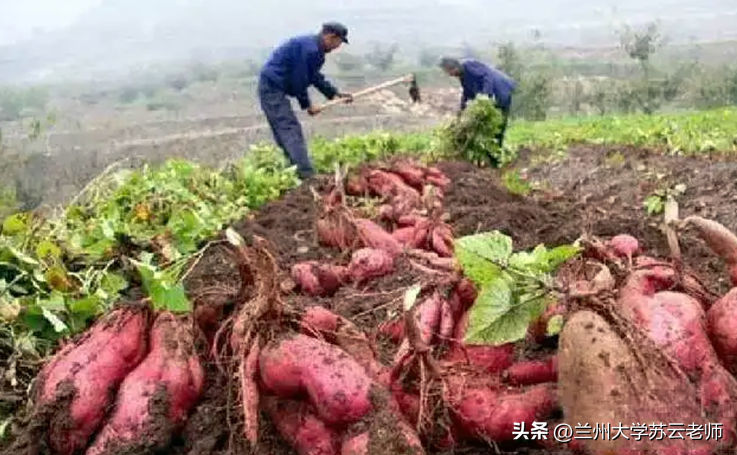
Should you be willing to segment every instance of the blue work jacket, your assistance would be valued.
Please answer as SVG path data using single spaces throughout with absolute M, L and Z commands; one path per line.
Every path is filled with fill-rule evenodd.
M 502 109 L 508 111 L 511 105 L 511 98 L 517 84 L 513 79 L 501 71 L 493 67 L 472 59 L 462 61 L 463 70 L 460 79 L 463 90 L 461 105 L 461 110 L 465 109 L 468 102 L 480 94 L 484 94 L 495 100 L 498 106 Z
M 325 52 L 320 43 L 320 36 L 312 34 L 293 37 L 285 42 L 275 49 L 261 71 L 261 77 L 265 78 L 288 95 L 297 98 L 300 106 L 303 110 L 308 108 L 311 104 L 308 92 L 308 86 L 315 86 L 327 99 L 332 99 L 337 95 L 338 91 L 330 82 L 326 80 L 321 70 L 325 62 Z

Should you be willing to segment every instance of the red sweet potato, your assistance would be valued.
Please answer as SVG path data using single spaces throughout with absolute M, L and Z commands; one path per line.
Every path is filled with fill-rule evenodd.
M 339 455 L 340 438 L 337 432 L 323 423 L 316 415 L 309 405 L 303 402 L 282 399 L 272 396 L 263 396 L 262 401 L 262 408 L 274 424 L 281 437 L 300 455 Z
M 707 331 L 713 346 L 718 356 L 726 368 L 733 374 L 737 374 L 737 329 L 734 322 L 737 321 L 737 288 L 733 288 L 713 305 L 707 313 Z
M 332 425 L 350 423 L 360 420 L 372 409 L 369 394 L 372 382 L 364 368 L 341 349 L 325 342 L 305 335 L 298 334 L 267 345 L 262 351 L 259 364 L 263 385 L 278 397 L 291 398 L 306 393 L 318 416 L 325 422 Z
M 459 425 L 466 436 L 499 442 L 514 440 L 514 424 L 524 423 L 526 428 L 532 428 L 532 423 L 545 420 L 557 407 L 556 391 L 554 386 L 549 384 L 536 385 L 524 391 L 510 391 L 488 387 L 470 385 L 461 377 L 454 377 L 449 384 L 449 394 L 447 401 L 453 411 L 453 417 Z
M 384 250 L 393 257 L 398 256 L 402 250 L 402 245 L 395 239 L 383 228 L 370 220 L 364 219 L 356 219 L 355 222 L 359 237 L 366 247 L 374 248 Z
M 441 257 L 453 257 L 454 253 L 454 248 L 452 232 L 449 226 L 442 224 L 432 229 L 431 238 L 432 249 Z
M 345 267 L 321 263 L 317 261 L 306 261 L 293 265 L 291 272 L 292 278 L 303 292 L 311 296 L 332 296 L 342 285 L 348 277 L 348 273 Z
M 435 335 L 439 331 L 441 319 L 441 310 L 443 300 L 439 293 L 436 292 L 418 304 L 415 315 L 420 332 L 422 341 L 426 344 L 430 345 Z M 399 348 L 395 356 L 395 363 L 398 363 L 410 349 L 409 341 L 405 338 Z
M 414 214 L 406 214 L 399 217 L 397 221 L 398 226 L 403 227 L 417 226 L 420 222 L 425 222 L 429 220 L 425 217 L 420 215 Z
M 415 226 L 410 226 L 397 229 L 391 233 L 392 237 L 402 245 L 407 245 L 413 247 L 412 243 L 415 236 L 416 230 Z
M 360 284 L 372 279 L 378 278 L 389 274 L 394 271 L 394 259 L 387 251 L 374 248 L 363 248 L 353 252 L 348 268 L 348 275 L 352 281 Z
M 519 386 L 539 384 L 547 382 L 557 382 L 557 356 L 554 355 L 544 360 L 535 360 L 519 362 L 513 365 L 505 371 L 505 378 L 510 384 Z
M 727 265 L 733 286 L 737 286 L 737 236 L 723 225 L 715 221 L 706 219 L 696 216 L 690 216 L 685 219 L 684 222 L 696 228 L 696 230 L 712 251 L 720 257 Z
M 514 360 L 514 345 L 510 343 L 498 346 L 465 344 L 464 340 L 469 322 L 469 312 L 466 312 L 457 320 L 453 335 L 453 341 L 452 346 L 445 355 L 444 360 L 450 363 L 464 363 L 472 365 L 491 374 L 495 374 L 504 371 L 512 365 Z
M 56 412 L 51 416 L 47 432 L 50 446 L 57 454 L 70 455 L 86 447 L 89 439 L 102 423 L 108 406 L 112 403 L 113 397 L 109 391 L 116 390 L 125 377 L 141 362 L 148 350 L 147 335 L 151 310 L 141 305 L 121 307 L 112 311 L 98 321 L 77 341 L 66 346 L 45 365 L 39 375 L 39 385 L 36 402 L 40 409 L 65 405 L 69 399 L 68 412 Z
M 406 184 L 417 190 L 421 190 L 425 182 L 425 171 L 412 163 L 401 161 L 393 164 L 393 165 L 390 171 L 400 176 Z
M 402 178 L 396 174 L 379 170 L 373 170 L 368 173 L 367 178 L 369 188 L 372 193 L 378 196 L 387 197 L 401 197 L 412 201 L 419 202 L 420 196 L 419 192 L 406 184 Z
M 338 346 L 348 354 L 376 381 L 387 386 L 390 370 L 378 362 L 372 345 L 367 336 L 350 321 L 320 306 L 313 306 L 305 309 L 301 320 L 302 332 L 313 336 L 320 335 L 327 341 Z
M 368 183 L 364 175 L 359 173 L 360 174 L 351 175 L 346 178 L 345 185 L 345 190 L 348 195 L 355 196 L 362 196 L 368 192 Z
M 118 453 L 123 447 L 161 448 L 167 445 L 173 429 L 180 427 L 186 420 L 188 414 L 201 395 L 204 379 L 204 370 L 195 351 L 191 323 L 180 320 L 170 313 L 165 312 L 158 314 L 151 331 L 151 350 L 144 360 L 124 379 L 118 392 L 114 411 L 85 454 L 94 455 Z M 154 427 L 161 430 L 152 434 Z
M 392 205 L 388 204 L 382 204 L 378 209 L 379 219 L 387 221 L 391 221 L 396 218 L 396 214 L 395 209 Z
M 442 175 L 441 176 L 435 175 L 429 175 L 425 177 L 427 182 L 437 187 L 442 190 L 446 189 L 450 185 L 451 181 L 446 176 Z
M 357 234 L 351 225 L 338 217 L 332 216 L 327 216 L 316 221 L 316 232 L 319 243 L 323 245 L 336 248 L 345 249 L 352 247 L 358 241 Z
M 380 455 L 389 454 L 424 455 L 425 451 L 422 447 L 420 440 L 416 433 L 403 419 L 399 418 L 392 422 L 388 422 L 384 426 L 384 422 L 374 423 L 373 427 L 367 431 L 348 436 L 343 442 L 340 455 Z
M 611 238 L 608 242 L 608 247 L 611 248 L 612 252 L 616 255 L 623 258 L 633 258 L 640 250 L 640 246 L 637 239 L 627 234 L 621 234 Z

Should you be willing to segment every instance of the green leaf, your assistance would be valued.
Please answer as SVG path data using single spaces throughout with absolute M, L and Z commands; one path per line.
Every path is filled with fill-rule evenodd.
M 10 236 L 14 236 L 22 233 L 26 231 L 28 227 L 28 214 L 20 212 L 9 216 L 3 221 L 2 228 L 2 234 Z
M 550 273 L 556 271 L 559 266 L 571 259 L 580 253 L 581 248 L 573 245 L 562 245 L 547 251 L 547 272 Z
M 45 259 L 49 257 L 55 259 L 59 259 L 62 253 L 61 249 L 54 243 L 50 241 L 46 240 L 41 240 L 36 246 L 36 256 L 41 259 Z
M 57 333 L 62 333 L 68 330 L 67 326 L 58 316 L 49 309 L 43 306 L 40 306 L 42 313 L 45 318 L 52 326 Z
M 511 238 L 497 231 L 493 231 L 459 238 L 455 242 L 455 254 L 464 271 L 464 274 L 478 285 L 482 286 L 498 278 L 501 270 L 495 263 L 506 264 L 513 252 L 513 246 Z
M 561 331 L 563 327 L 564 323 L 564 319 L 562 315 L 554 315 L 548 322 L 546 332 L 548 336 L 558 335 Z
M 27 265 L 35 266 L 39 266 L 40 264 L 39 262 L 12 246 L 6 244 L 6 247 L 18 261 Z
M 543 312 L 547 304 L 545 298 L 530 299 L 525 296 L 516 299 L 513 289 L 513 282 L 510 277 L 506 276 L 490 283 L 482 288 L 476 301 L 471 310 L 466 342 L 473 344 L 485 344 L 498 345 L 518 341 L 525 337 L 529 324 Z
M 191 311 L 191 304 L 187 297 L 183 285 L 179 284 L 173 285 L 167 282 L 167 277 L 160 271 L 151 265 L 142 262 L 132 261 L 136 264 L 139 272 L 142 278 L 143 286 L 151 300 L 155 309 L 163 309 L 174 312 L 187 312 Z
M 107 272 L 102 278 L 100 282 L 100 288 L 106 292 L 109 295 L 113 296 L 117 294 L 128 287 L 128 283 L 124 277 L 119 274 L 111 272 Z

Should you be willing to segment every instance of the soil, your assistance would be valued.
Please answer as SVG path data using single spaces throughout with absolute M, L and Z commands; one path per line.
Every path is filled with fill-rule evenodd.
M 685 194 L 678 199 L 682 216 L 696 214 L 719 221 L 732 230 L 737 230 L 737 163 L 710 159 L 670 157 L 631 148 L 581 147 L 571 148 L 566 156 L 555 161 L 543 162 L 539 154 L 526 150 L 515 169 L 541 188 L 526 197 L 511 194 L 501 183 L 501 172 L 477 168 L 467 163 L 447 162 L 437 165 L 453 182 L 445 196 L 445 205 L 456 237 L 484 231 L 498 230 L 512 237 L 517 249 L 528 249 L 542 243 L 549 246 L 572 242 L 585 233 L 604 237 L 625 233 L 636 236 L 651 255 L 668 255 L 666 240 L 659 228 L 660 217 L 646 215 L 642 201 L 659 189 L 681 183 L 687 186 Z M 308 185 L 304 185 L 275 202 L 266 205 L 252 218 L 237 223 L 234 227 L 242 236 L 259 235 L 269 240 L 282 270 L 287 271 L 297 262 L 311 259 L 345 263 L 348 259 L 339 251 L 319 246 L 315 240 L 314 223 L 318 215 L 318 206 Z M 414 283 L 428 277 L 407 262 L 400 262 L 395 273 L 361 287 L 345 286 L 331 299 L 319 299 L 297 296 L 290 297 L 290 304 L 301 306 L 320 304 L 352 320 L 367 333 L 398 313 L 403 292 Z M 205 396 L 169 453 L 193 455 L 246 454 L 237 428 L 230 428 L 228 412 L 237 412 L 236 402 L 210 364 Z M 186 279 L 187 289 L 198 307 L 225 307 L 232 301 L 240 282 L 237 270 L 224 247 L 216 239 Z M 686 264 L 694 269 L 713 291 L 724 293 L 729 287 L 721 261 L 712 254 L 699 239 L 687 233 L 680 238 Z M 263 419 L 262 438 L 265 454 L 292 455 L 293 451 L 283 444 Z M 497 453 L 547 453 L 538 449 L 513 445 L 499 448 Z M 453 453 L 480 454 L 489 452 L 489 447 L 461 447 Z M 536 357 L 550 351 L 553 345 L 529 350 L 524 355 Z M 319 192 L 328 183 L 324 178 L 311 182 Z

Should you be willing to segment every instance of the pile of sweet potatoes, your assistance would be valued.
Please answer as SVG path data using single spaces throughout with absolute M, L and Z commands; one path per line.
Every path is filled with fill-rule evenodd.
M 737 317 L 737 293 L 734 289 L 714 302 L 696 276 L 681 263 L 644 256 L 636 240 L 628 236 L 618 236 L 607 242 L 593 242 L 588 256 L 617 271 L 617 285 L 608 296 L 590 296 L 582 302 L 569 302 L 572 309 L 560 337 L 559 353 L 560 397 L 566 421 L 572 425 L 582 422 L 616 425 L 653 422 L 668 425 L 680 422 L 705 426 L 721 423 L 722 437 L 707 437 L 703 431 L 701 439 L 645 438 L 638 440 L 584 440 L 588 450 L 655 450 L 661 453 L 712 453 L 718 450 L 727 450 L 734 446 L 737 421 L 737 381 L 733 375 L 736 371 L 737 335 L 733 322 Z M 737 285 L 733 271 L 737 258 L 737 238 L 723 226 L 713 221 L 690 216 L 680 226 L 693 225 L 701 237 L 726 263 L 733 285 Z
M 310 307 L 302 317 L 301 334 L 291 333 L 261 347 L 258 363 L 261 407 L 271 418 L 282 436 L 301 454 L 341 454 L 424 453 L 423 445 L 447 447 L 461 440 L 504 441 L 514 440 L 514 424 L 545 420 L 557 409 L 556 385 L 557 367 L 554 354 L 538 360 L 516 360 L 514 345 L 492 346 L 464 344 L 470 309 L 477 295 L 473 284 L 462 276 L 453 258 L 453 234 L 443 218 L 443 194 L 450 182 L 440 170 L 401 160 L 383 168 L 363 168 L 345 182 L 345 186 L 332 188 L 323 198 L 323 212 L 315 227 L 320 244 L 351 251 L 348 263 L 305 262 L 294 265 L 290 273 L 298 291 L 311 296 L 330 297 L 343 285 L 360 285 L 394 272 L 400 256 L 421 260 L 439 273 L 436 284 L 423 287 L 409 321 L 404 316 L 384 323 L 376 334 L 397 343 L 392 365 L 380 364 L 369 338 L 349 322 L 321 307 Z M 425 350 L 424 358 L 436 366 L 438 384 L 444 384 L 442 396 L 432 402 L 447 411 L 436 424 L 428 424 L 434 413 L 428 409 L 414 361 L 418 349 Z M 346 195 L 380 197 L 378 215 L 373 219 L 362 218 L 346 206 Z M 408 447 L 412 450 L 388 449 L 393 442 Z M 354 428 L 384 428 L 368 434 Z
M 98 321 L 80 337 L 64 347 L 44 365 L 39 375 L 35 393 L 33 420 L 36 426 L 16 441 L 35 453 L 44 448 L 49 452 L 62 455 L 81 453 L 96 455 L 118 453 L 122 450 L 136 453 L 168 446 L 171 437 L 182 425 L 202 392 L 204 372 L 195 348 L 191 320 L 179 318 L 168 312 L 154 313 L 146 303 L 122 303 Z

